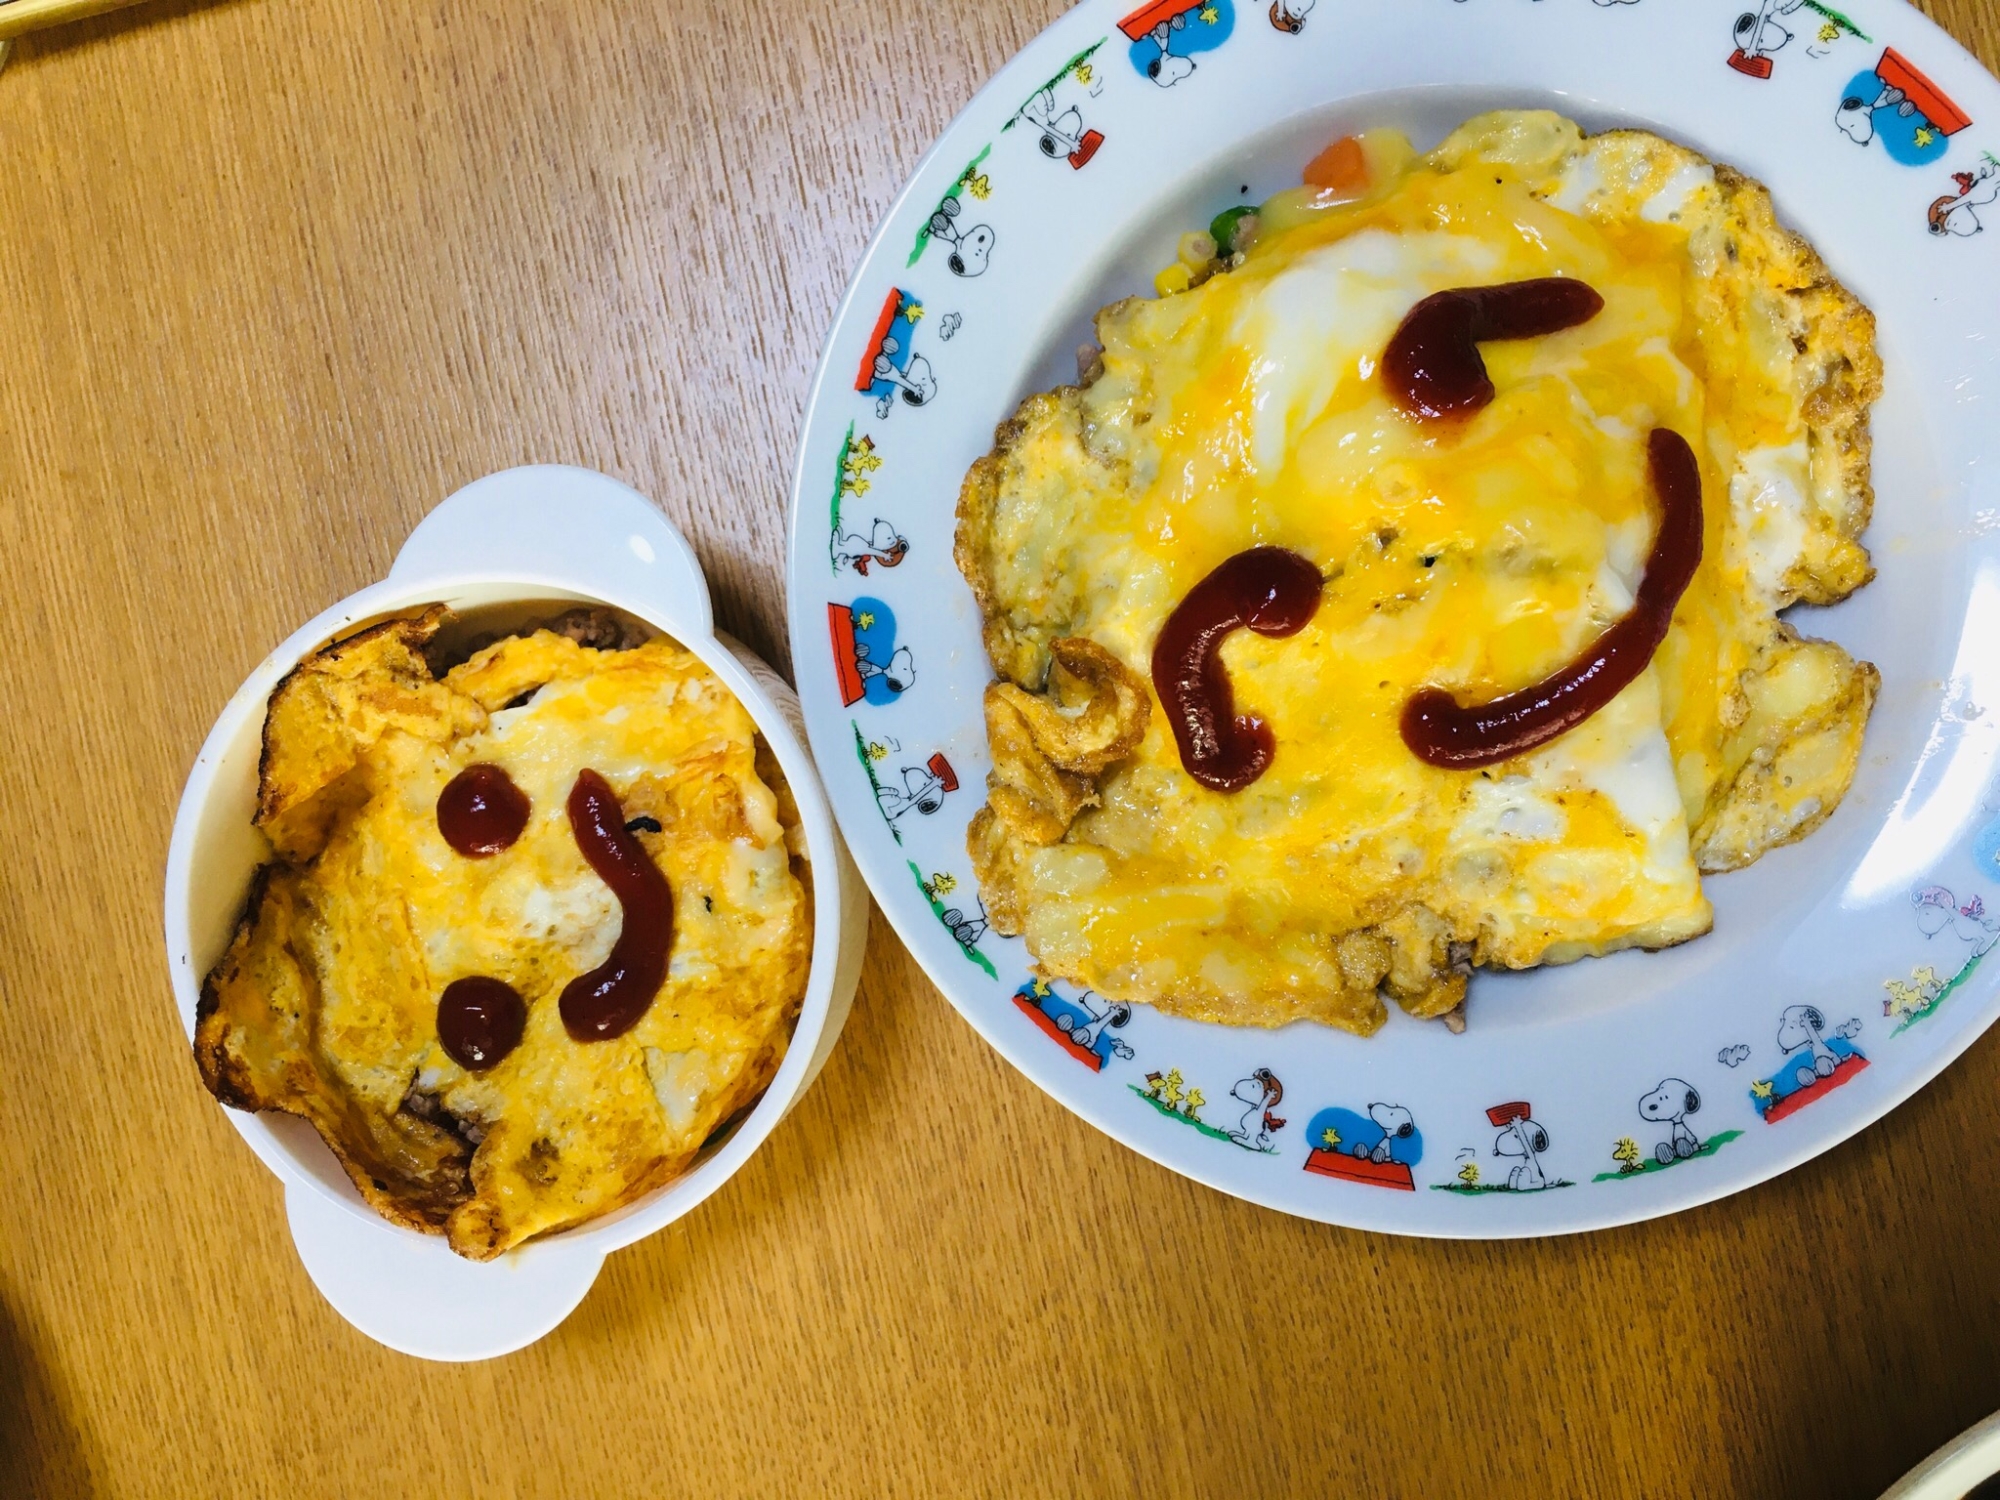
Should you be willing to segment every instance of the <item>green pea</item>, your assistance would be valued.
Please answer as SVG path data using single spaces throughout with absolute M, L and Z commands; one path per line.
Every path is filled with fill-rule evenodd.
M 1258 209 L 1253 205 L 1239 205 L 1226 210 L 1216 216 L 1209 227 L 1209 233 L 1216 243 L 1221 254 L 1226 256 L 1234 253 L 1234 235 L 1239 222 L 1244 216 L 1255 214 Z

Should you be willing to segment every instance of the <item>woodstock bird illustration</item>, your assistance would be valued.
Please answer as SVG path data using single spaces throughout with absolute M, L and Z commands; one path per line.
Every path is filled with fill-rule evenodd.
M 1908 980 L 1886 980 L 1883 985 L 1889 996 L 1884 1003 L 1884 1016 L 1901 1017 L 1922 1013 L 1942 992 L 1944 984 L 1931 966 L 1925 965 L 1913 970 Z

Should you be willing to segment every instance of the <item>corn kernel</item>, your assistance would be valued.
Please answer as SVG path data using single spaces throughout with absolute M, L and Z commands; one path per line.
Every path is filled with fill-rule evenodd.
M 1191 231 L 1181 236 L 1177 248 L 1177 255 L 1180 262 L 1193 270 L 1198 270 L 1208 265 L 1217 255 L 1216 241 L 1207 233 L 1200 231 Z

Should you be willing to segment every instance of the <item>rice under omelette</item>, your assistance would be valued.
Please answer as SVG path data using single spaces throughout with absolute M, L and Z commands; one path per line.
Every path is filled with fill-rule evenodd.
M 1297 191 L 1265 209 L 1256 240 L 1183 291 L 1106 306 L 1085 383 L 1028 397 L 964 480 L 956 558 L 976 594 L 997 679 L 985 696 L 994 771 L 967 843 L 995 929 L 1023 935 L 1042 974 L 1201 1019 L 1271 1027 L 1305 1017 L 1367 1034 L 1385 1022 L 1385 995 L 1416 1016 L 1458 1020 L 1473 966 L 1520 968 L 1694 939 L 1712 925 L 1700 875 L 1739 867 L 1819 826 L 1848 790 L 1878 683 L 1875 668 L 1779 619 L 1789 604 L 1837 602 L 1873 576 L 1861 539 L 1871 507 L 1867 410 L 1881 388 L 1872 316 L 1776 218 L 1763 187 L 1656 135 L 1621 130 L 1590 137 L 1548 111 L 1475 117 L 1423 158 L 1371 132 L 1355 190 Z M 1534 751 L 1483 769 L 1443 769 L 1416 758 L 1398 730 L 1405 702 L 1427 685 L 1477 703 L 1529 686 L 1575 658 L 1632 607 L 1656 524 L 1645 455 L 1656 426 L 1685 436 L 1700 463 L 1703 557 L 1649 666 L 1594 717 Z M 1276 736 L 1269 768 L 1243 791 L 1212 791 L 1189 777 L 1146 668 L 1174 607 L 1224 560 L 1259 545 L 1301 553 L 1328 580 L 1309 625 L 1282 640 L 1237 631 L 1220 648 L 1238 702 Z M 1446 289 L 1558 276 L 1582 278 L 1604 298 L 1598 315 L 1562 333 L 1480 345 L 1497 398 L 1463 423 L 1421 424 L 1397 407 L 1378 372 L 1385 346 L 1417 302 Z
M 205 1083 L 227 1105 L 288 1111 L 313 1123 L 370 1204 L 394 1222 L 447 1236 L 452 1249 L 475 1260 L 622 1207 L 688 1169 L 707 1140 L 759 1097 L 782 1060 L 806 985 L 812 932 L 810 874 L 791 793 L 746 711 L 700 660 L 667 639 L 602 650 L 546 629 L 501 639 L 437 678 L 424 655 L 448 615 L 440 607 L 370 628 L 307 659 L 271 695 L 255 818 L 277 855 L 260 870 L 233 943 L 205 980 L 194 1047 Z M 641 1018 L 623 1036 L 577 1042 L 557 1012 L 564 985 L 603 962 L 622 928 L 619 901 L 587 863 L 565 813 L 565 798 L 585 767 L 604 777 L 674 898 L 666 979 Z M 468 765 L 499 765 L 528 797 L 528 822 L 511 846 L 487 858 L 466 858 L 440 835 L 439 793 Z M 519 1044 L 489 1068 L 463 1067 L 439 1041 L 440 992 L 461 976 L 493 976 L 527 1002 Z

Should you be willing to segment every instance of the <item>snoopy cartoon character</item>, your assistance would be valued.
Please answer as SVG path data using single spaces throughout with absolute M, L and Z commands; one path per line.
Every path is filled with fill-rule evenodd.
M 1766 1123 L 1776 1123 L 1847 1081 L 1870 1064 L 1851 1039 L 1862 1029 L 1857 1017 L 1831 1029 L 1822 1010 L 1811 1004 L 1794 1004 L 1781 1011 L 1776 1040 L 1785 1058 L 1769 1077 L 1754 1080 L 1749 1088 L 1755 1109 Z
M 1284 34 L 1296 35 L 1302 31 L 1307 16 L 1313 8 L 1315 0 L 1272 0 L 1269 11 L 1269 18 L 1273 27 Z
M 1286 1120 L 1270 1113 L 1283 1100 L 1283 1085 L 1270 1069 L 1260 1067 L 1249 1076 L 1237 1081 L 1231 1089 L 1231 1097 L 1248 1106 L 1237 1128 L 1227 1133 L 1229 1138 L 1244 1149 L 1266 1152 L 1272 1151 L 1272 1134 L 1285 1126 Z
M 1059 107 L 1054 83 L 1030 97 L 1019 112 L 1019 117 L 1038 130 L 1038 147 L 1044 156 L 1068 161 L 1073 170 L 1081 170 L 1091 160 L 1105 139 L 1101 132 L 1086 127 L 1079 108 L 1072 104 Z
M 1865 94 L 1850 94 L 1843 97 L 1835 116 L 1836 124 L 1855 143 L 1866 146 L 1875 138 L 1875 115 L 1880 110 L 1893 109 L 1897 115 L 1906 119 L 1915 114 L 1916 105 L 1901 88 L 1882 81 L 1871 99 Z
M 1122 1002 L 1094 1002 L 1090 990 L 1071 1000 L 1047 980 L 1035 979 L 1024 985 L 1015 994 L 1014 1003 L 1046 1033 L 1065 1044 L 1070 1053 L 1092 1070 L 1101 1072 L 1112 1059 L 1129 1060 L 1135 1056 L 1133 1047 L 1118 1034 L 1132 1019 L 1132 1007 Z
M 875 397 L 877 418 L 886 420 L 900 395 L 902 402 L 913 407 L 924 407 L 936 397 L 938 384 L 929 361 L 912 348 L 917 323 L 925 314 L 919 299 L 900 288 L 891 287 L 887 295 L 857 373 L 854 389 Z
M 1501 1128 L 1493 1149 L 1496 1156 L 1523 1158 L 1521 1162 L 1509 1169 L 1508 1188 L 1513 1191 L 1537 1191 L 1549 1186 L 1549 1180 L 1539 1160 L 1540 1154 L 1548 1150 L 1550 1142 L 1546 1129 L 1532 1118 L 1530 1105 L 1524 1101 L 1488 1108 L 1489 1122 Z
M 903 401 L 911 406 L 922 407 L 936 396 L 937 384 L 928 359 L 911 353 L 899 367 L 895 358 L 903 350 L 900 342 L 895 336 L 885 336 L 880 342 L 872 363 L 873 383 L 900 390 Z M 894 403 L 894 390 L 884 392 L 878 397 L 876 409 L 878 418 L 886 419 Z
M 2000 922 L 1987 917 L 1982 897 L 1976 893 L 1961 905 L 1949 888 L 1930 886 L 1915 891 L 1911 897 L 1920 929 L 1928 938 L 1948 929 L 1963 942 L 1971 944 L 1974 955 L 1983 955 L 2000 941 Z
M 848 604 L 828 605 L 829 629 L 835 669 L 843 705 L 850 706 L 863 700 L 880 706 L 894 701 L 915 682 L 914 657 L 907 646 L 896 645 L 896 619 L 886 602 L 870 597 L 861 597 Z
M 1839 1058 L 1823 1039 L 1826 1025 L 1823 1013 L 1815 1006 L 1794 1004 L 1781 1013 L 1777 1042 L 1783 1052 L 1790 1054 L 1803 1051 L 1806 1055 L 1799 1058 L 1793 1072 L 1800 1087 L 1810 1087 L 1815 1080 L 1831 1077 L 1838 1068 Z
M 884 782 L 876 787 L 876 796 L 881 813 L 891 824 L 913 809 L 924 816 L 934 813 L 943 805 L 944 796 L 958 788 L 956 774 L 941 751 L 922 766 L 905 766 L 902 771 L 902 788 Z
M 1121 1038 L 1110 1036 L 1107 1029 L 1123 1029 L 1133 1017 L 1131 1007 L 1123 1002 L 1108 1003 L 1101 1012 L 1091 1006 L 1091 992 L 1086 991 L 1074 1004 L 1083 1018 L 1068 1031 L 1070 1041 L 1079 1048 L 1101 1055 L 1108 1051 L 1110 1055 L 1127 1061 L 1134 1056 L 1133 1048 Z M 1100 1038 L 1106 1045 L 1100 1047 Z
M 976 917 L 969 917 L 959 908 L 948 908 L 941 912 L 940 919 L 961 947 L 969 951 L 974 950 L 990 928 L 990 920 L 981 903 Z
M 1848 83 L 1835 114 L 1835 124 L 1850 139 L 1863 147 L 1879 139 L 1891 158 L 1910 166 L 1933 160 L 1947 150 L 1947 139 L 1971 123 L 1970 117 L 1894 48 L 1886 48 L 1874 69 L 1859 74 Z
M 2000 160 L 1989 157 L 1973 172 L 1959 172 L 1952 175 L 1958 192 L 1940 197 L 1931 204 L 1928 211 L 1928 224 L 1932 234 L 1966 237 L 1979 233 L 1984 228 L 1974 209 L 1994 203 L 2000 196 Z
M 1779 18 L 1790 16 L 1806 5 L 1807 0 L 1761 0 L 1757 10 L 1740 13 L 1733 25 L 1732 33 L 1735 49 L 1727 60 L 1730 67 L 1747 76 L 1761 80 L 1770 78 L 1773 71 L 1772 56 L 1793 40 L 1794 33 Z
M 1380 1188 L 1414 1192 L 1415 1184 L 1411 1169 L 1423 1159 L 1424 1141 L 1410 1109 L 1393 1103 L 1375 1102 L 1367 1105 L 1365 1115 L 1341 1106 L 1324 1107 L 1311 1117 L 1305 1132 L 1309 1153 L 1303 1165 L 1304 1171 Z
M 1357 1140 L 1351 1148 L 1353 1155 L 1381 1164 L 1391 1161 L 1395 1143 L 1409 1140 L 1415 1133 L 1414 1119 L 1410 1111 L 1402 1106 L 1374 1102 L 1368 1106 L 1369 1119 L 1384 1132 L 1382 1138 L 1371 1147 Z
M 1170 87 L 1193 73 L 1195 68 L 1194 60 L 1170 50 L 1174 35 L 1185 27 L 1185 11 L 1157 23 L 1145 34 L 1159 54 L 1148 62 L 1145 69 L 1147 76 L 1160 87 Z
M 1234 25 L 1233 0 L 1150 0 L 1120 20 L 1119 28 L 1132 44 L 1129 57 L 1136 70 L 1161 88 L 1171 87 L 1195 73 L 1196 65 L 1188 53 L 1212 49 L 1226 41 Z M 1290 29 L 1278 17 L 1289 12 L 1302 21 L 1308 8 L 1287 0 L 1283 9 L 1273 5 L 1273 21 L 1282 30 Z
M 1654 1155 L 1663 1166 L 1693 1156 L 1701 1150 L 1700 1140 L 1685 1122 L 1686 1116 L 1700 1110 L 1701 1100 L 1698 1091 L 1683 1080 L 1669 1077 L 1638 1101 L 1638 1110 L 1645 1120 L 1669 1124 L 1669 1138 L 1656 1144 Z
M 836 567 L 849 566 L 865 578 L 871 566 L 894 568 L 903 561 L 908 551 L 908 543 L 889 522 L 877 517 L 866 535 L 855 532 L 841 532 L 836 536 L 834 560 Z
M 913 655 L 907 646 L 896 647 L 885 662 L 877 663 L 871 659 L 869 647 L 864 643 L 857 643 L 855 650 L 855 668 L 864 684 L 878 678 L 889 694 L 899 696 L 914 683 L 915 675 Z
M 947 258 L 947 268 L 959 277 L 977 277 L 987 269 L 996 237 L 992 228 L 985 224 L 961 226 L 958 222 L 963 207 L 955 193 L 944 198 L 930 217 L 928 228 L 931 237 L 953 247 Z

